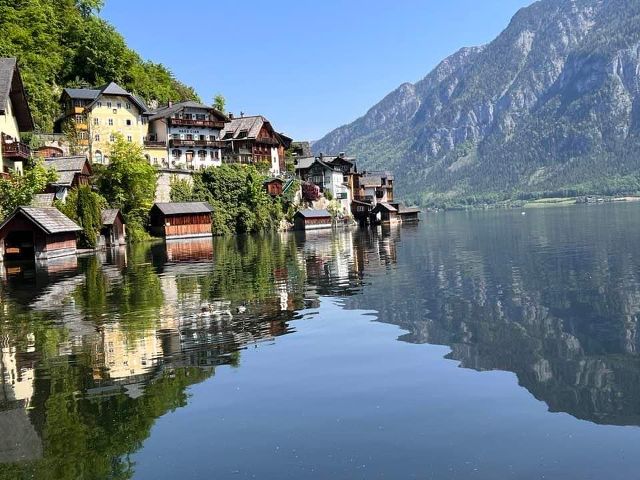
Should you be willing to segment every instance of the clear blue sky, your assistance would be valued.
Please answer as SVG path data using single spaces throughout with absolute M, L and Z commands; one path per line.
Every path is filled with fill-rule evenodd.
M 400 84 L 419 80 L 444 58 L 461 47 L 479 45 L 490 41 L 506 27 L 511 17 L 519 8 L 531 4 L 533 0 L 397 0 L 390 2 L 351 0 L 316 0 L 230 1 L 190 0 L 181 2 L 162 0 L 107 0 L 101 16 L 114 24 L 130 45 L 146 59 L 161 62 L 171 69 L 178 79 L 194 87 L 207 104 L 218 91 L 227 97 L 227 109 L 236 114 L 243 110 L 247 115 L 261 114 L 270 119 L 276 129 L 298 140 L 317 140 L 334 128 L 353 121 Z

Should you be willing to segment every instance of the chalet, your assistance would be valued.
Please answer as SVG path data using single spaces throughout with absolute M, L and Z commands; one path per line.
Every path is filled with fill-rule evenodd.
M 355 192 L 354 199 L 363 202 L 369 203 L 374 207 L 379 203 L 393 203 L 393 198 L 394 176 L 391 172 L 385 171 L 371 172 L 367 172 L 357 175 L 354 186 Z
M 371 214 L 373 218 L 373 223 L 398 223 L 398 211 L 397 207 L 388 203 L 379 202 L 372 210 Z
M 31 150 L 27 145 L 21 142 L 21 132 L 30 132 L 34 131 L 34 125 L 19 69 L 15 58 L 0 58 L 0 176 L 7 177 L 10 171 L 23 172 L 23 162 L 30 158 Z
M 279 178 L 272 178 L 265 181 L 263 185 L 264 185 L 266 192 L 270 195 L 274 197 L 282 195 L 283 191 L 284 181 Z
M 343 213 L 349 214 L 351 211 L 351 190 L 349 186 L 350 180 L 350 173 L 355 170 L 355 164 L 336 157 L 327 157 L 322 156 L 318 157 L 302 158 L 297 160 L 296 167 L 296 174 L 304 181 L 310 182 L 318 186 L 323 194 L 330 193 L 331 197 L 340 203 Z
M 332 228 L 332 215 L 326 210 L 300 210 L 294 216 L 294 228 L 297 230 L 312 230 L 328 228 Z
M 0 260 L 34 258 L 38 260 L 43 260 L 76 254 L 76 233 L 82 231 L 80 227 L 54 207 L 18 207 L 0 226 Z
M 44 166 L 47 168 L 54 168 L 58 174 L 58 179 L 53 183 L 47 186 L 47 193 L 54 193 L 57 200 L 65 201 L 69 190 L 84 185 L 89 185 L 93 173 L 91 165 L 85 156 L 74 156 L 70 157 L 54 157 L 45 159 Z
M 225 143 L 220 141 L 221 132 L 229 118 L 221 112 L 212 107 L 192 101 L 175 104 L 169 103 L 165 106 L 151 112 L 148 134 L 144 143 L 145 155 L 154 166 L 169 168 L 184 168 L 192 170 L 199 170 L 209 167 L 221 166 L 223 151 Z
M 208 203 L 202 202 L 187 202 L 183 203 L 155 203 L 150 212 L 152 234 L 167 238 L 192 238 L 212 236 L 211 219 L 213 208 Z
M 100 233 L 101 238 L 100 243 L 107 247 L 119 246 L 126 244 L 126 228 L 124 218 L 120 210 L 116 209 L 107 209 L 101 211 L 101 218 L 103 226 Z
M 230 120 L 225 125 L 221 133 L 221 140 L 226 143 L 223 155 L 223 163 L 243 163 L 247 164 L 268 163 L 271 174 L 276 174 L 285 170 L 284 152 L 291 140 L 285 136 L 276 132 L 269 121 L 264 116 L 253 116 L 234 118 L 233 115 L 229 115 Z

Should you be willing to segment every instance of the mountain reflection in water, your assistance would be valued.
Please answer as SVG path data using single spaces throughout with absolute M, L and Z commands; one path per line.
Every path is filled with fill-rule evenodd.
M 218 367 L 241 368 L 243 350 L 269 345 L 284 335 L 296 336 L 296 322 L 303 318 L 302 312 L 318 308 L 322 298 L 338 299 L 343 309 L 375 311 L 377 321 L 402 327 L 401 341 L 446 345 L 462 367 L 478 370 L 502 370 L 515 373 L 520 385 L 555 412 L 565 412 L 577 418 L 605 425 L 640 425 L 640 364 L 638 360 L 637 316 L 640 309 L 640 215 L 636 205 L 602 206 L 538 211 L 524 217 L 514 212 L 433 215 L 419 226 L 230 238 L 138 245 L 93 256 L 59 260 L 44 267 L 24 264 L 2 266 L 0 327 L 0 478 L 130 478 L 136 470 L 131 458 L 149 436 L 156 419 L 189 403 L 188 387 L 214 377 Z

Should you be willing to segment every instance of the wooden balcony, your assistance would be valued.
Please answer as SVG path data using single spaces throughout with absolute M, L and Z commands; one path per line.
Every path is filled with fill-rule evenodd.
M 170 118 L 170 126 L 191 126 L 202 127 L 217 128 L 221 129 L 224 128 L 224 122 L 211 120 L 186 119 L 178 118 Z
M 147 148 L 166 148 L 167 146 L 166 142 L 162 141 L 152 140 L 145 140 L 144 143 L 144 147 Z
M 25 160 L 30 158 L 31 154 L 31 149 L 25 144 L 21 142 L 14 141 L 8 142 L 3 139 L 2 144 L 2 153 L 3 157 L 14 160 Z
M 354 198 L 354 200 L 367 203 L 373 203 L 374 198 L 373 196 L 369 196 L 357 195 Z
M 203 147 L 224 148 L 226 143 L 219 141 L 187 139 L 170 139 L 170 147 Z
M 260 143 L 275 146 L 279 145 L 279 143 L 277 139 L 268 137 L 257 137 L 255 142 Z

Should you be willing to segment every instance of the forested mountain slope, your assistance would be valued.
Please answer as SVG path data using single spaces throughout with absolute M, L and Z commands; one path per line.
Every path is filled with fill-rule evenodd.
M 53 121 L 59 113 L 58 100 L 63 87 L 83 85 L 98 86 L 112 81 L 147 100 L 168 101 L 199 100 L 194 90 L 176 80 L 168 69 L 160 64 L 142 60 L 140 56 L 128 47 L 123 37 L 106 21 L 96 16 L 103 4 L 102 0 L 0 0 L 0 57 L 17 57 L 37 127 L 40 131 L 51 131 Z
M 400 195 L 411 201 L 448 204 L 481 202 L 542 194 L 631 193 L 640 191 L 638 173 L 640 161 L 640 0 L 541 0 L 517 12 L 506 29 L 487 46 L 463 49 L 446 59 L 422 80 L 414 84 L 404 84 L 354 122 L 336 129 L 314 144 L 314 151 L 329 153 L 344 151 L 359 157 L 365 168 L 383 167 L 395 170 Z

